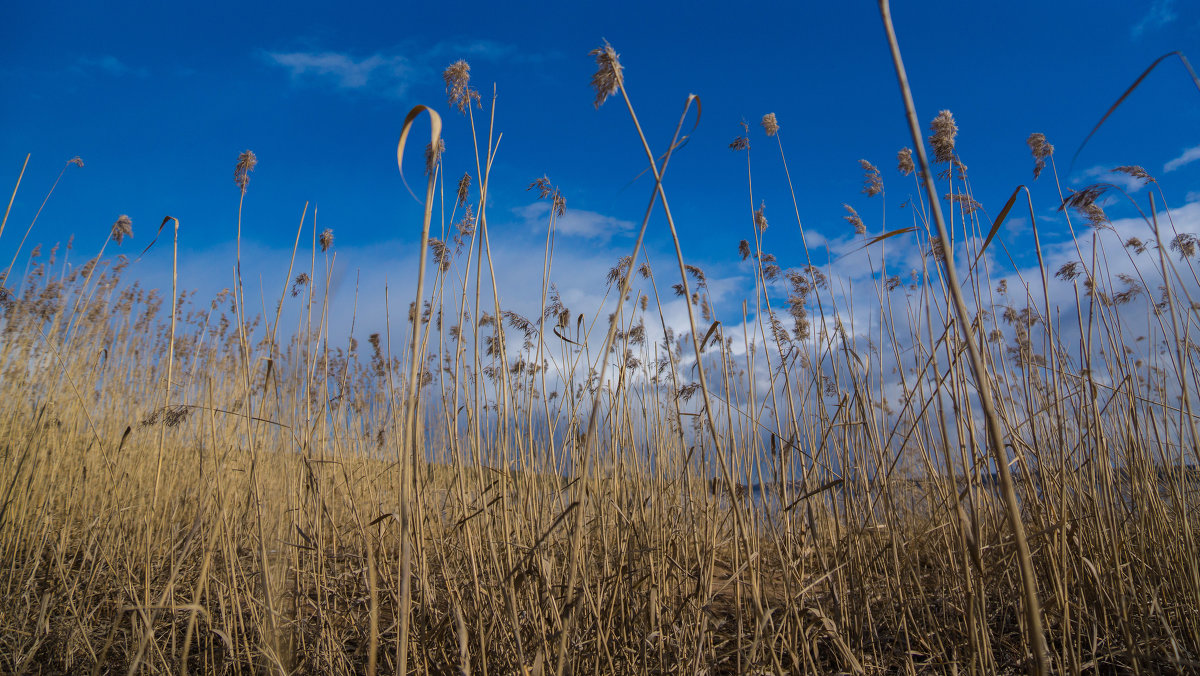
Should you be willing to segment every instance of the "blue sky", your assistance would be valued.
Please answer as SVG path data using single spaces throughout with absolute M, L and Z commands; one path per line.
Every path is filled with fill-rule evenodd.
M 737 241 L 751 234 L 745 155 L 727 149 L 745 119 L 751 126 L 755 203 L 765 203 L 770 226 L 765 246 L 786 264 L 800 265 L 796 225 L 776 146 L 757 126 L 764 112 L 778 114 L 804 226 L 844 249 L 852 237 L 841 203 L 855 205 L 872 233 L 880 232 L 880 204 L 861 194 L 860 157 L 883 169 L 890 225 L 911 218 L 896 208 L 914 189 L 895 169 L 895 151 L 911 144 L 874 2 L 760 4 L 740 12 L 723 3 L 560 4 L 550 7 L 461 2 L 377 5 L 293 3 L 287 11 L 246 5 L 191 10 L 173 3 L 13 5 L 0 31 L 1 82 L 8 95 L 0 127 L 0 183 L 12 186 L 27 152 L 33 156 L 0 246 L 6 262 L 66 159 L 79 154 L 87 166 L 69 168 L 29 238 L 48 247 L 76 233 L 76 258 L 98 249 L 117 214 L 132 216 L 138 252 L 167 213 L 180 219 L 184 286 L 213 292 L 228 284 L 238 196 L 231 175 L 238 152 L 251 148 L 260 158 L 246 197 L 245 243 L 266 278 L 281 276 L 304 202 L 319 207 L 318 226 L 335 230 L 342 280 L 362 269 L 365 285 L 408 276 L 421 212 L 404 190 L 395 165 L 395 145 L 405 113 L 418 102 L 437 106 L 446 119 L 447 176 L 475 171 L 466 122 L 446 105 L 441 70 L 457 58 L 466 58 L 486 103 L 497 83 L 497 127 L 504 135 L 492 179 L 491 227 L 516 296 L 530 288 L 528 251 L 541 251 L 542 233 L 524 186 L 546 173 L 563 191 L 577 231 L 561 238 L 556 280 L 580 300 L 602 293 L 603 272 L 628 249 L 651 187 L 639 143 L 619 100 L 594 110 L 589 52 L 606 38 L 620 52 L 630 96 L 656 150 L 664 148 L 688 93 L 701 95 L 705 113 L 691 142 L 672 162 L 666 184 L 689 260 L 742 289 L 750 278 L 736 255 Z M 1193 2 L 897 3 L 893 11 L 922 123 L 949 108 L 960 126 L 958 151 L 969 168 L 975 196 L 994 217 L 1016 185 L 1033 179 L 1026 136 L 1042 131 L 1057 148 L 1061 171 L 1098 118 L 1151 61 L 1174 48 L 1200 63 L 1200 6 Z M 1065 182 L 1078 187 L 1113 165 L 1141 164 L 1158 177 L 1173 207 L 1200 199 L 1200 96 L 1178 63 L 1161 66 L 1093 138 Z M 1034 192 L 1052 240 L 1056 193 L 1045 175 Z M 669 252 L 664 221 L 656 217 L 647 244 L 660 261 Z M 1018 219 L 1003 236 L 1016 252 L 1029 238 Z M 143 265 L 146 276 L 161 279 L 162 253 Z

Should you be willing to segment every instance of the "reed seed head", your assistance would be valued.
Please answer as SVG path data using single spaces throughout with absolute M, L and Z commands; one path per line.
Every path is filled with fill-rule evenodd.
M 761 124 L 768 137 L 775 136 L 778 132 L 780 127 L 777 121 L 776 115 L 772 112 L 763 116 Z
M 1070 207 L 1088 219 L 1094 227 L 1101 227 L 1108 224 L 1109 220 L 1102 208 L 1097 202 L 1111 186 L 1110 184 L 1095 184 L 1076 191 L 1072 191 L 1059 207 L 1058 212 Z
M 760 207 L 754 211 L 754 225 L 760 233 L 766 230 L 769 225 L 765 216 L 765 203 L 760 203 Z
M 953 159 L 958 128 L 950 110 L 941 110 L 931 124 L 931 130 L 933 134 L 929 139 L 935 155 L 935 161 L 940 163 L 949 162 Z
M 1133 249 L 1135 253 L 1140 254 L 1144 253 L 1147 249 L 1147 245 L 1140 239 L 1136 237 L 1129 237 L 1124 244 L 1124 247 L 1128 249 Z
M 124 238 L 127 237 L 133 238 L 133 234 L 130 216 L 122 214 L 118 218 L 112 225 L 111 230 L 111 239 L 116 242 L 119 247 L 122 243 Z
M 256 155 L 251 150 L 246 150 L 241 153 L 235 166 L 234 179 L 237 186 L 244 192 L 248 184 L 250 172 L 256 167 L 257 161 Z
M 884 190 L 883 184 L 879 170 L 875 166 L 865 159 L 860 159 L 859 163 L 864 172 L 863 182 L 864 186 L 862 192 L 868 196 L 874 196 L 883 192 Z
M 1046 166 L 1046 160 L 1054 153 L 1054 146 L 1047 142 L 1045 135 L 1042 133 L 1032 133 L 1027 139 L 1027 143 L 1035 160 L 1034 175 L 1035 181 Z
M 1048 142 L 1044 133 L 1033 133 L 1028 137 L 1026 142 L 1030 149 L 1032 154 L 1035 159 L 1044 160 L 1050 157 L 1054 151 L 1054 146 Z
M 291 289 L 292 298 L 298 296 L 304 288 L 308 285 L 311 280 L 308 274 L 301 272 L 295 279 Z
M 1136 165 L 1118 166 L 1112 170 L 1115 173 L 1121 173 L 1142 181 L 1144 184 L 1156 181 L 1143 167 Z
M 544 199 L 553 193 L 553 187 L 547 176 L 544 176 L 537 179 L 528 186 L 526 191 L 536 190 L 538 194 L 538 199 Z
M 904 147 L 897 153 L 898 169 L 905 176 L 910 175 L 916 170 L 912 156 L 912 148 Z
M 80 156 L 78 155 L 68 160 L 67 164 L 73 164 L 79 167 L 84 167 L 84 163 Z
M 439 137 L 436 143 L 436 148 L 433 142 L 426 144 L 425 153 L 425 171 L 426 175 L 430 175 L 434 173 L 445 149 L 445 144 L 443 139 Z
M 460 205 L 465 204 L 469 195 L 469 190 L 472 180 L 472 179 L 469 173 L 465 173 L 459 180 L 457 188 L 457 200 Z
M 319 238 L 319 242 L 322 252 L 326 252 L 333 246 L 334 237 L 332 229 L 328 229 L 323 230 Z
M 1073 281 L 1084 273 L 1084 269 L 1082 263 L 1074 260 L 1063 265 L 1056 271 L 1054 276 L 1059 279 L 1065 281 Z
M 623 68 L 619 61 L 619 56 L 607 41 L 604 45 L 591 51 L 590 55 L 595 57 L 597 70 L 592 77 L 591 84 L 596 92 L 594 104 L 597 109 L 604 103 L 609 96 L 617 92 L 623 82 Z
M 866 227 L 861 218 L 857 213 L 855 209 L 848 204 L 843 204 L 844 209 L 849 213 L 843 218 L 852 225 L 857 235 L 864 235 L 867 231 Z
M 1188 233 L 1181 233 L 1171 240 L 1169 247 L 1180 255 L 1181 258 L 1192 258 L 1196 256 L 1198 250 L 1200 250 L 1200 239 L 1195 235 Z
M 451 106 L 457 108 L 459 112 L 465 114 L 473 101 L 479 106 L 480 96 L 478 92 L 470 88 L 470 67 L 467 61 L 459 59 L 444 70 L 443 77 L 446 87 L 448 101 Z

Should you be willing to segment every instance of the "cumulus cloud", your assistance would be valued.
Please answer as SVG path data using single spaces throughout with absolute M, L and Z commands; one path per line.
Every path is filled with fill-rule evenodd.
M 1173 172 L 1181 167 L 1200 159 L 1200 145 L 1186 149 L 1180 156 L 1167 162 L 1164 166 L 1164 172 Z
M 591 211 L 567 208 L 566 212 L 556 220 L 556 234 L 587 239 L 599 240 L 606 242 L 616 235 L 620 235 L 631 231 L 634 226 L 632 222 Z M 523 220 L 526 226 L 537 231 L 543 231 L 547 224 L 550 205 L 545 201 L 540 201 L 514 209 L 514 213 Z
M 346 53 L 330 52 L 265 52 L 264 57 L 271 63 L 287 70 L 294 81 L 317 81 L 332 84 L 339 89 L 352 90 L 366 90 L 392 96 L 402 95 L 407 87 L 412 67 L 408 59 L 399 55 L 385 55 L 377 53 L 367 57 L 357 58 Z

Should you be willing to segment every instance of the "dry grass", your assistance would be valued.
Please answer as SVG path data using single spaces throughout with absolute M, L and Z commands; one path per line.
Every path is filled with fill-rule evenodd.
M 637 249 L 612 269 L 606 308 L 565 309 L 550 283 L 554 229 L 566 202 L 546 178 L 533 183 L 549 210 L 540 317 L 527 318 L 499 307 L 485 206 L 496 131 L 476 136 L 475 170 L 446 201 L 435 195 L 447 156 L 429 152 L 425 225 L 433 262 L 407 318 L 388 320 L 412 340 L 403 357 L 391 355 L 387 336 L 333 345 L 327 318 L 334 234 L 311 227 L 312 257 L 284 275 L 280 303 L 298 307 L 299 326 L 279 333 L 279 316 L 248 317 L 240 286 L 207 304 L 177 290 L 171 299 L 122 280 L 126 260 L 98 257 L 70 270 L 38 255 L 5 283 L 0 324 L 0 670 L 9 673 L 879 673 L 1010 673 L 1036 669 L 1040 637 L 1049 670 L 1066 673 L 1162 673 L 1200 670 L 1200 558 L 1195 537 L 1200 485 L 1191 398 L 1197 375 L 1193 346 L 1195 273 L 1184 242 L 1146 210 L 1158 241 L 1125 246 L 1092 197 L 1060 194 L 1059 200 L 1094 225 L 1076 243 L 1100 242 L 1056 283 L 1042 264 L 1039 279 L 1012 290 L 980 248 L 1003 222 L 982 222 L 945 111 L 935 123 L 937 164 L 923 173 L 948 197 L 939 208 L 917 197 L 910 226 L 862 240 L 874 269 L 873 296 L 849 298 L 803 248 L 786 268 L 762 248 L 767 224 L 762 207 L 749 215 L 740 252 L 756 276 L 746 315 L 716 322 L 703 271 L 685 264 L 664 180 L 669 160 L 642 138 L 654 186 L 647 211 L 664 210 L 677 248 L 679 267 L 659 279 Z M 596 106 L 618 95 L 634 116 L 617 53 L 608 45 L 597 50 Z M 460 61 L 445 73 L 451 102 L 476 132 L 469 67 Z M 924 266 L 903 280 L 885 267 L 884 248 L 902 238 L 919 246 Z M 690 325 L 676 337 L 663 318 L 667 283 L 687 305 Z M 1077 304 L 1052 307 L 1046 286 L 1075 285 Z M 1108 256 L 1133 259 L 1138 279 L 1112 279 Z M 1039 137 L 1034 160 L 1058 181 L 1052 147 Z M 240 199 L 246 198 L 253 153 L 236 165 Z M 868 197 L 884 196 L 880 171 L 866 162 Z M 905 150 L 901 168 L 921 174 L 925 153 Z M 784 130 L 773 114 L 763 124 L 782 154 Z M 755 349 L 735 351 L 733 325 Z M 865 312 L 875 319 L 867 330 L 848 323 Z M 457 223 L 445 232 L 429 232 L 430 222 Z M 679 146 L 686 109 L 669 149 Z

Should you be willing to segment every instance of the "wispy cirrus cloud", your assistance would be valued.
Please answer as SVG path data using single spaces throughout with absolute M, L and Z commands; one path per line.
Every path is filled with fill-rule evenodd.
M 437 43 L 426 53 L 431 59 L 446 58 L 478 58 L 490 60 L 501 60 L 516 55 L 518 51 L 515 46 L 485 39 L 479 40 L 445 41 Z
M 148 77 L 148 69 L 141 67 L 135 68 L 128 65 L 113 55 L 79 57 L 71 70 L 85 74 L 92 74 L 99 73 L 113 77 L 121 77 L 127 75 L 133 75 L 139 77 Z
M 409 59 L 401 55 L 388 55 L 377 53 L 363 57 L 356 57 L 349 54 L 329 51 L 321 52 L 275 52 L 267 51 L 262 54 L 268 62 L 287 70 L 294 82 L 317 82 L 329 84 L 344 90 L 363 90 L 387 96 L 401 96 L 407 88 L 413 68 Z
M 1164 172 L 1171 172 L 1200 159 L 1200 145 L 1198 145 L 1187 149 L 1179 156 L 1167 162 L 1164 166 Z
M 439 42 L 425 53 L 425 57 L 436 64 L 449 60 L 462 59 L 477 59 L 498 62 L 503 61 L 517 63 L 540 63 L 556 53 L 530 52 L 519 50 L 517 46 L 486 39 L 479 40 L 455 40 Z
M 524 52 L 513 45 L 485 39 L 475 40 L 464 39 L 442 41 L 427 47 L 411 45 L 379 51 L 366 55 L 334 50 L 306 51 L 260 50 L 260 55 L 268 64 L 287 70 L 295 84 L 332 85 L 337 89 L 391 97 L 402 96 L 412 82 L 432 80 L 449 63 L 458 59 L 498 62 L 535 63 L 545 60 L 547 54 Z
M 606 242 L 614 236 L 624 234 L 632 230 L 634 226 L 633 222 L 591 211 L 567 208 L 563 216 L 557 217 L 555 230 L 556 234 Z M 540 201 L 512 210 L 523 221 L 527 227 L 534 230 L 542 231 L 546 228 L 550 204 L 545 201 Z
M 1177 15 L 1173 8 L 1174 0 L 1155 0 L 1145 15 L 1131 29 L 1132 37 L 1137 38 L 1148 31 L 1164 27 L 1176 19 Z

